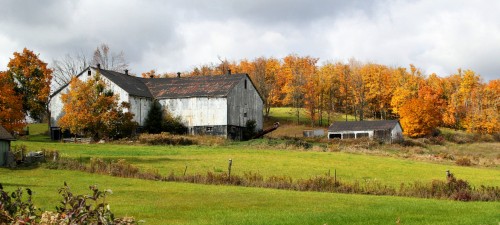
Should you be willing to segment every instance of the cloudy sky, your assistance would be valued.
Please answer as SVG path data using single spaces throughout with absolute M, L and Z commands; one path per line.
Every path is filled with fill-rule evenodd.
M 500 1 L 438 0 L 409 1 L 401 0 L 360 1 L 322 0 L 315 1 L 301 0 L 150 0 L 70 0 L 30 0 L 26 1 L 10 0 L 0 0 L 0 70 L 4 70 L 14 51 L 21 51 L 25 47 L 40 54 L 41 59 L 50 64 L 52 60 L 62 58 L 65 54 L 82 52 L 89 55 L 101 43 L 107 43 L 112 51 L 123 51 L 133 73 L 139 74 L 152 69 L 162 72 L 187 71 L 199 65 L 217 62 L 219 57 L 227 60 L 253 59 L 260 56 L 271 57 L 282 57 L 292 53 L 320 58 L 320 63 L 327 61 L 346 61 L 350 58 L 393 66 L 407 66 L 413 63 L 427 74 L 434 73 L 444 76 L 454 73 L 459 68 L 474 70 L 487 80 L 500 79 Z

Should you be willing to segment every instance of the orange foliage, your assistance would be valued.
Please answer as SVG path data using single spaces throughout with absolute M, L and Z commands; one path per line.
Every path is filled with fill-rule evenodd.
M 22 53 L 14 52 L 14 58 L 12 58 L 8 64 L 8 70 L 7 72 L 9 77 L 16 85 L 15 89 L 18 94 L 22 96 L 23 109 L 25 113 L 35 120 L 42 120 L 47 110 L 47 106 L 49 101 L 50 85 L 52 77 L 52 70 L 47 67 L 47 64 L 40 60 L 37 55 L 28 49 L 24 48 Z
M 445 102 L 440 97 L 440 92 L 429 86 L 422 86 L 418 92 L 418 96 L 409 100 L 404 103 L 399 112 L 400 118 L 400 122 L 403 128 L 405 135 L 412 137 L 420 137 L 428 135 L 441 123 L 441 111 Z
M 107 135 L 115 129 L 116 124 L 123 116 L 123 108 L 129 108 L 127 104 L 118 105 L 118 96 L 106 89 L 106 85 L 100 78 L 99 73 L 94 77 L 84 82 L 74 77 L 70 84 L 70 89 L 68 93 L 62 94 L 61 99 L 64 104 L 63 109 L 64 114 L 59 121 L 59 123 L 62 129 L 69 129 L 71 133 L 82 135 L 92 135 L 96 138 L 100 138 Z M 131 120 L 132 115 L 128 112 L 125 119 Z
M 22 98 L 15 92 L 14 87 L 15 86 L 8 78 L 6 72 L 0 72 L 0 123 L 7 131 L 11 132 L 15 131 L 20 132 L 25 125 L 25 115 L 23 111 L 22 102 Z

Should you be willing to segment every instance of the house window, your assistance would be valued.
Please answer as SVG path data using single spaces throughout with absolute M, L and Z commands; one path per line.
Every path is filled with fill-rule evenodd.
M 213 131 L 213 127 L 206 127 L 206 132 L 212 132 Z
M 246 118 L 247 117 L 247 113 L 245 112 L 243 116 Z
M 245 78 L 244 84 L 244 88 L 247 89 L 247 80 Z

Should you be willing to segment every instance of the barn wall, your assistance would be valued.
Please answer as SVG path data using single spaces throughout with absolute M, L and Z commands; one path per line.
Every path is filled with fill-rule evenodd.
M 139 126 L 144 126 L 144 123 L 148 113 L 151 107 L 152 101 L 152 99 L 143 97 L 134 96 L 130 96 L 129 98 L 130 108 L 130 112 L 134 114 L 133 120 L 139 123 Z
M 243 79 L 232 89 L 228 95 L 228 124 L 231 125 L 241 127 L 245 127 L 248 120 L 256 120 L 256 130 L 263 130 L 263 102 L 259 95 L 257 91 L 248 77 L 246 77 Z M 246 89 L 245 86 L 245 80 L 246 82 Z
M 194 97 L 193 98 L 163 99 L 159 100 L 160 104 L 170 112 L 174 116 L 180 116 L 184 124 L 189 128 L 193 127 L 216 126 L 227 126 L 227 98 L 222 98 Z
M 391 131 L 392 140 L 397 141 L 401 141 L 403 139 L 403 135 L 402 132 L 403 132 L 401 127 L 399 124 L 395 126 Z

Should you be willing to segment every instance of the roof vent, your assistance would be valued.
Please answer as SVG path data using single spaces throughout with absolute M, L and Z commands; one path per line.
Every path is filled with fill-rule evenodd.
M 179 72 L 177 72 L 177 78 L 180 78 L 181 77 L 181 73 Z
M 128 73 L 128 69 L 125 69 L 125 75 L 130 75 Z
M 98 62 L 97 67 L 99 69 L 101 69 L 100 64 Z
M 231 69 L 228 69 L 227 71 L 227 75 L 231 75 Z

